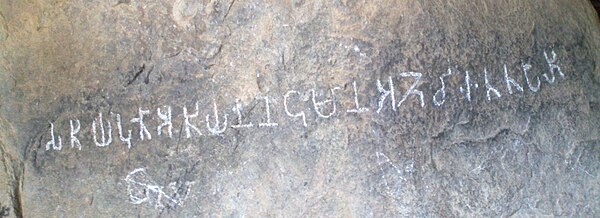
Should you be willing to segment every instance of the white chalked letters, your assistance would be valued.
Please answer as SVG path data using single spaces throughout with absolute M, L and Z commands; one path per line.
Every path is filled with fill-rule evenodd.
M 543 77 L 551 84 L 555 82 L 555 70 L 563 79 L 565 76 L 562 72 L 560 67 L 558 65 L 558 61 L 556 55 L 556 54 L 553 49 L 551 52 L 551 57 L 549 57 L 547 53 L 544 50 L 544 56 L 546 61 L 549 68 L 549 77 L 547 73 L 543 73 Z
M 143 110 L 142 108 L 138 108 L 138 116 L 137 118 L 133 118 L 132 117 L 131 122 L 135 123 L 139 123 L 139 128 L 140 128 L 139 132 L 140 138 L 142 140 L 146 139 L 145 138 L 146 135 L 149 141 L 150 139 L 151 141 L 152 137 L 144 122 L 144 116 L 150 114 L 150 111 L 148 110 Z
M 524 91 L 522 87 L 512 78 L 510 78 L 508 74 L 508 70 L 506 64 L 504 64 L 504 77 L 508 91 L 509 94 L 513 94 L 512 88 L 514 85 L 514 88 L 518 91 L 522 92 Z
M 398 104 L 398 107 L 400 107 L 404 101 L 408 98 L 409 95 L 417 95 L 418 99 L 419 101 L 420 99 L 420 105 L 422 109 L 425 105 L 423 92 L 419 90 L 416 89 L 417 86 L 422 76 L 422 74 L 417 72 L 402 72 L 404 73 L 400 73 L 400 76 L 404 78 L 409 77 L 413 77 L 415 80 L 411 85 L 409 88 L 402 97 Z
M 529 81 L 528 71 L 532 66 L 529 64 L 522 64 L 522 68 L 527 85 L 530 91 L 535 92 L 537 92 L 540 88 L 541 82 L 539 78 L 539 76 L 536 76 L 537 81 L 536 85 L 531 84 L 530 79 Z
M 356 81 L 353 81 L 353 85 L 354 97 L 355 108 L 347 110 L 347 113 L 361 113 L 368 112 L 369 110 L 368 108 L 364 107 L 360 107 L 359 105 L 357 88 L 356 83 Z
M 394 90 L 393 81 L 391 76 L 387 78 L 389 79 L 389 90 L 384 89 L 383 85 L 379 79 L 377 79 L 377 88 L 380 93 L 378 104 L 378 108 L 376 112 L 380 113 L 383 108 L 384 103 L 387 96 L 390 96 L 391 100 L 392 108 L 393 111 L 396 111 L 396 104 Z
M 462 87 L 459 88 L 460 92 L 465 94 L 465 99 L 469 102 L 471 102 L 471 89 L 470 78 L 469 71 L 465 71 L 465 77 L 464 82 L 465 80 L 465 86 L 464 88 Z
M 363 114 L 362 118 L 370 118 L 374 116 L 390 116 L 380 112 L 391 105 L 390 111 L 396 112 L 409 98 L 414 97 L 422 109 L 426 107 L 425 99 L 431 97 L 433 108 L 439 110 L 454 99 L 464 99 L 466 104 L 470 104 L 479 97 L 488 101 L 475 101 L 476 105 L 489 104 L 494 99 L 502 99 L 501 86 L 506 86 L 505 98 L 513 98 L 513 94 L 527 90 L 533 93 L 539 92 L 543 80 L 553 85 L 557 82 L 556 77 L 565 78 L 555 51 L 543 52 L 544 56 L 541 73 L 531 75 L 532 63 L 522 63 L 515 68 L 523 71 L 524 80 L 520 78 L 520 73 L 510 74 L 507 64 L 503 64 L 503 76 L 488 75 L 487 67 L 483 67 L 483 76 L 473 76 L 468 70 L 464 70 L 464 79 L 458 87 L 459 98 L 452 98 L 457 89 L 451 86 L 459 82 L 454 77 L 460 67 L 448 68 L 447 72 L 433 78 L 439 81 L 439 86 L 431 85 L 434 92 L 427 92 L 418 88 L 423 84 L 433 84 L 422 79 L 426 78 L 422 73 L 409 71 L 397 73 L 397 78 L 388 76 L 382 80 L 377 78 L 366 92 L 375 96 L 364 98 L 357 81 L 352 81 L 352 91 L 335 86 L 318 93 L 315 89 L 300 91 L 288 89 L 283 95 L 283 110 L 287 116 L 282 116 L 295 122 L 301 120 L 302 127 L 307 128 L 308 110 L 314 110 L 316 121 L 320 119 L 331 119 L 342 114 Z M 129 121 L 139 128 L 139 141 L 151 140 L 153 130 L 159 137 L 165 134 L 169 139 L 173 139 L 173 125 L 178 122 L 172 119 L 182 119 L 179 134 L 185 133 L 185 137 L 189 139 L 193 136 L 204 136 L 199 127 L 206 125 L 208 137 L 216 136 L 223 137 L 227 128 L 240 129 L 249 129 L 255 127 L 261 129 L 293 124 L 274 119 L 273 115 L 282 109 L 276 100 L 279 97 L 265 94 L 250 100 L 255 102 L 252 107 L 264 103 L 264 110 L 250 110 L 244 113 L 241 100 L 236 98 L 233 107 L 224 103 L 223 108 L 231 108 L 237 118 L 236 121 L 228 122 L 228 110 L 219 111 L 216 100 L 212 98 L 212 107 L 200 108 L 197 100 L 191 111 L 184 103 L 181 117 L 168 103 L 156 108 L 156 113 L 137 107 L 136 115 Z M 99 147 L 108 147 L 112 142 L 112 118 L 116 119 L 119 141 L 130 149 L 133 145 L 132 130 L 136 128 L 124 129 L 120 113 L 110 113 L 110 119 L 104 118 L 101 111 L 91 120 L 91 125 L 82 125 L 79 119 L 70 119 L 68 129 L 71 149 L 81 150 L 85 145 L 83 134 L 92 133 L 93 143 Z M 54 123 L 50 121 L 50 138 L 45 145 L 46 151 L 63 149 L 60 131 L 55 129 Z M 396 102 L 396 90 L 399 83 L 403 87 L 408 87 Z M 498 78 L 497 84 L 493 85 L 491 79 Z M 204 125 L 203 122 L 201 114 L 206 114 Z M 377 105 L 370 106 L 374 99 Z M 144 199 L 131 199 L 136 202 Z M 347 112 L 337 114 L 338 110 Z M 81 127 L 90 127 L 87 131 Z M 247 114 L 254 112 L 258 115 Z M 425 95 L 432 93 L 432 97 Z
M 265 102 L 266 118 L 266 122 L 263 123 L 259 123 L 259 127 L 273 127 L 278 126 L 278 123 L 275 123 L 271 121 L 271 116 L 269 102 L 270 104 L 269 97 L 267 96 L 263 97 L 261 97 Z
M 159 137 L 162 133 L 162 130 L 166 125 L 167 129 L 168 137 L 171 138 L 172 138 L 172 117 L 171 106 L 167 106 L 166 105 L 167 109 L 166 113 L 162 113 L 160 108 L 157 108 L 157 114 L 159 118 L 163 121 L 157 128 L 157 133 Z
M 501 96 L 500 92 L 492 86 L 488 79 L 488 75 L 487 70 L 488 69 L 484 68 L 484 81 L 486 89 L 486 96 L 488 101 L 491 101 L 491 93 L 492 93 L 497 96 L 496 97 L 500 98 Z
M 242 105 L 240 101 L 240 99 L 236 99 L 236 101 L 235 106 L 231 109 L 237 114 L 238 120 L 238 124 L 233 125 L 230 127 L 235 128 L 248 128 L 253 127 L 253 123 L 243 124 L 242 109 L 243 111 Z
M 166 187 L 158 184 L 148 174 L 144 168 L 138 168 L 129 173 L 124 180 L 127 185 L 127 193 L 132 204 L 140 204 L 147 203 L 151 206 L 153 206 L 157 209 L 162 209 L 166 207 L 172 208 L 178 206 L 182 206 L 190 193 L 191 187 L 196 183 L 187 181 L 178 185 L 179 182 L 171 182 Z
M 213 135 L 219 135 L 226 131 L 227 125 L 227 121 L 228 117 L 226 113 L 225 113 L 223 117 L 224 119 L 222 126 L 219 119 L 217 104 L 216 106 L 216 101 L 213 99 L 215 122 L 214 126 L 210 127 L 210 120 L 209 122 L 210 115 L 206 114 L 206 125 L 209 132 Z
M 197 134 L 202 135 L 202 134 L 197 126 L 193 125 L 190 121 L 190 119 L 195 118 L 199 116 L 199 104 L 196 100 L 195 105 L 195 113 L 191 114 L 189 114 L 186 106 L 183 106 L 184 123 L 184 127 L 186 134 L 186 138 L 191 138 L 191 131 L 190 129 L 194 130 Z
M 80 126 L 80 122 L 77 118 L 76 121 L 76 127 L 74 127 L 73 122 L 73 120 L 70 120 L 70 137 L 71 147 L 74 148 L 78 148 L 78 150 L 81 150 L 81 144 L 79 140 L 76 135 L 80 130 L 81 124 Z
M 128 137 L 124 137 L 123 135 L 123 131 L 122 127 L 121 118 L 120 114 L 117 113 L 116 115 L 117 127 L 120 141 L 124 142 L 128 145 L 127 146 L 129 150 L 132 146 L 132 141 L 131 143 L 132 135 L 132 130 L 128 130 Z
M 331 98 L 323 101 L 319 102 L 316 101 L 316 90 L 312 89 L 308 91 L 312 93 L 312 101 L 314 109 L 318 116 L 322 118 L 329 118 L 336 113 L 335 91 L 341 88 L 339 87 L 335 87 L 330 89 L 331 94 Z M 321 111 L 321 107 L 327 104 L 331 102 L 332 108 L 331 112 L 327 114 L 323 114 Z
M 293 90 L 289 90 L 284 96 L 284 109 L 287 115 L 293 118 L 301 117 L 303 122 L 303 126 L 306 127 L 307 127 L 306 118 L 304 111 L 299 112 L 294 114 L 290 112 L 288 105 L 288 99 L 291 94 L 295 94 L 300 95 L 297 91 Z
M 96 119 L 94 119 L 92 125 L 93 135 L 93 139 L 96 145 L 96 146 L 103 147 L 110 145 L 112 142 L 112 129 L 111 122 L 107 120 L 107 122 L 108 134 L 106 131 L 104 127 L 104 121 L 102 115 L 102 113 L 99 113 L 98 119 L 101 137 L 101 142 L 98 141 L 97 134 L 96 123 Z
M 46 150 L 51 150 L 49 149 L 57 150 L 61 150 L 62 148 L 62 141 L 60 136 L 57 136 L 58 142 L 57 144 L 54 132 L 54 124 L 52 123 L 50 123 L 50 130 L 51 138 L 46 144 Z
M 452 75 L 452 72 L 450 68 L 449 68 L 447 73 L 439 77 L 441 83 L 441 87 L 435 93 L 432 98 L 433 100 L 434 105 L 438 106 L 442 106 L 444 104 L 446 96 L 445 87 L 445 83 L 444 78 Z

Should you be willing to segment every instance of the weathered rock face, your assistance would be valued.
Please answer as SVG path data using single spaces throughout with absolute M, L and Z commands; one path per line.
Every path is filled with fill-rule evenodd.
M 384 217 L 407 216 L 600 216 L 600 23 L 588 1 L 481 1 L 475 4 L 471 1 L 200 1 L 183 0 L 165 1 L 22 1 L 4 0 L 0 2 L 0 161 L 0 216 L 14 217 L 145 216 L 191 217 L 196 216 L 333 216 Z

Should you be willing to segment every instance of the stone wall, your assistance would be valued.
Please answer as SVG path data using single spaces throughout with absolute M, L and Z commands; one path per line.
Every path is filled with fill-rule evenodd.
M 512 216 L 557 216 L 594 217 L 600 215 L 600 23 L 590 1 L 549 0 L 544 2 L 515 0 L 499 1 L 432 0 L 424 1 L 259 1 L 213 0 L 119 1 L 1 0 L 0 11 L 0 216 L 19 217 L 139 216 L 192 217 L 218 216 L 285 217 Z

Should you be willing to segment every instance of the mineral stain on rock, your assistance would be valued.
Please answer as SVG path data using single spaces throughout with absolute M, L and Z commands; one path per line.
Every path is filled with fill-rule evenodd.
M 0 204 L 0 217 L 9 217 L 10 213 L 10 208 L 8 206 L 4 206 Z
M 308 217 L 489 216 L 555 216 L 596 217 L 600 212 L 600 89 L 600 22 L 589 1 L 482 1 L 474 4 L 470 1 L 238 1 L 234 0 L 88 1 L 23 1 L 1 0 L 0 11 L 0 217 L 79 216 L 169 217 L 244 216 Z

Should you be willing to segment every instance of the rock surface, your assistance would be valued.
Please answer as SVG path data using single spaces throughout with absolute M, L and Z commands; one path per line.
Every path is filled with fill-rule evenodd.
M 542 216 L 599 217 L 600 209 L 600 23 L 589 1 L 478 1 L 453 0 L 409 1 L 257 1 L 213 0 L 119 1 L 1 0 L 0 13 L 0 216 L 17 217 L 140 217 L 155 216 L 175 217 L 214 216 L 283 217 L 512 216 Z

